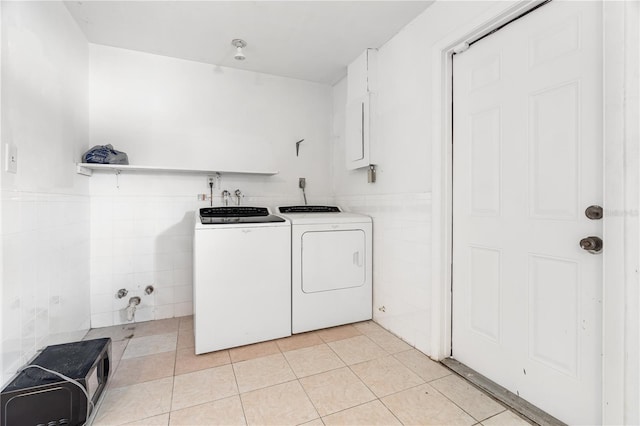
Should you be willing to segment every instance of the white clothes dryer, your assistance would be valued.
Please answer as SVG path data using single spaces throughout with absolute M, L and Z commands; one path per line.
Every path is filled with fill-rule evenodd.
M 298 333 L 372 319 L 372 219 L 365 215 L 348 213 L 335 206 L 288 206 L 278 208 L 280 215 L 287 218 L 291 222 L 292 276 L 292 333 Z

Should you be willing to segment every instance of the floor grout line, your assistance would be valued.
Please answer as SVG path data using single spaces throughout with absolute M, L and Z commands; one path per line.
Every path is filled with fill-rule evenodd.
M 175 387 L 175 367 L 177 360 L 177 340 L 176 343 L 176 348 L 174 362 L 174 374 L 172 378 L 171 394 L 171 398 L 169 406 L 169 416 L 167 424 L 170 425 L 171 421 L 171 413 L 173 410 L 173 406 Z
M 321 416 L 321 419 L 332 416 L 336 414 L 344 412 L 364 405 L 369 404 L 376 401 L 383 402 L 377 397 L 373 399 L 372 400 L 357 404 L 353 406 L 339 410 L 335 412 L 328 414 L 324 416 Z
M 389 407 L 388 407 L 382 399 L 379 399 L 382 405 L 397 419 L 400 424 L 404 425 L 404 424 L 395 412 Z
M 236 372 L 234 367 L 234 363 L 231 359 L 231 356 L 229 352 L 229 356 L 230 364 L 233 373 L 236 386 L 236 388 L 238 392 L 237 396 L 240 402 L 242 410 L 243 418 L 246 426 L 247 424 L 248 426 L 247 416 L 246 418 L 246 413 L 242 396 L 237 378 Z
M 445 398 L 460 409 L 478 423 L 480 423 L 488 418 L 490 418 L 503 412 L 507 409 L 504 405 L 498 402 L 498 404 L 504 409 L 498 413 L 495 414 L 483 419 L 479 419 L 474 416 L 464 408 L 454 401 L 441 391 L 435 387 L 430 385 L 430 386 L 443 396 Z M 441 377 L 440 379 L 436 379 L 431 382 L 431 383 L 436 381 L 442 379 Z M 496 402 L 498 401 L 493 401 Z

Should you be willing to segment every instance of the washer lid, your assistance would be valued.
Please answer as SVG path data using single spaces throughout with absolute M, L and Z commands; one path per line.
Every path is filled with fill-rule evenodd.
M 283 206 L 277 208 L 280 215 L 290 220 L 292 225 L 311 224 L 330 224 L 353 223 L 371 223 L 371 218 L 365 215 L 352 213 L 343 212 L 339 207 L 335 206 Z
M 275 215 L 271 215 L 269 211 L 266 207 L 234 206 L 225 206 L 223 207 L 209 207 L 200 209 L 200 220 L 203 225 L 212 224 L 229 224 L 258 223 L 285 222 L 283 218 Z

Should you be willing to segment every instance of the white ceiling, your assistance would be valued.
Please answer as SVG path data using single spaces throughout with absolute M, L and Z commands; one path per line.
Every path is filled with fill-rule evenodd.
M 433 1 L 178 1 L 70 1 L 65 4 L 90 42 L 201 62 L 329 84 L 335 83 L 346 74 L 346 66 L 368 47 L 379 47 L 428 7 Z M 235 49 L 231 44 L 233 38 L 242 38 L 249 44 L 244 50 L 247 59 L 243 61 L 233 60 Z

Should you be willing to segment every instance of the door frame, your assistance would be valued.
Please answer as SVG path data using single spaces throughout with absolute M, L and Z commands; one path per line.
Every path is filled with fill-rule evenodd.
M 637 364 L 640 358 L 638 270 L 640 261 L 639 234 L 639 158 L 640 149 L 638 125 L 633 123 L 640 112 L 638 94 L 638 54 L 637 43 L 639 39 L 640 7 L 636 1 L 612 2 L 603 1 L 603 148 L 605 217 L 603 221 L 605 248 L 603 255 L 602 336 L 602 402 L 603 424 L 637 423 L 640 416 L 640 372 Z M 539 5 L 541 1 L 525 0 L 517 2 L 497 2 L 476 18 L 459 26 L 431 48 L 432 70 L 432 250 L 430 356 L 436 360 L 441 360 L 451 355 L 452 225 L 452 53 L 466 47 L 464 43 L 477 39 Z

